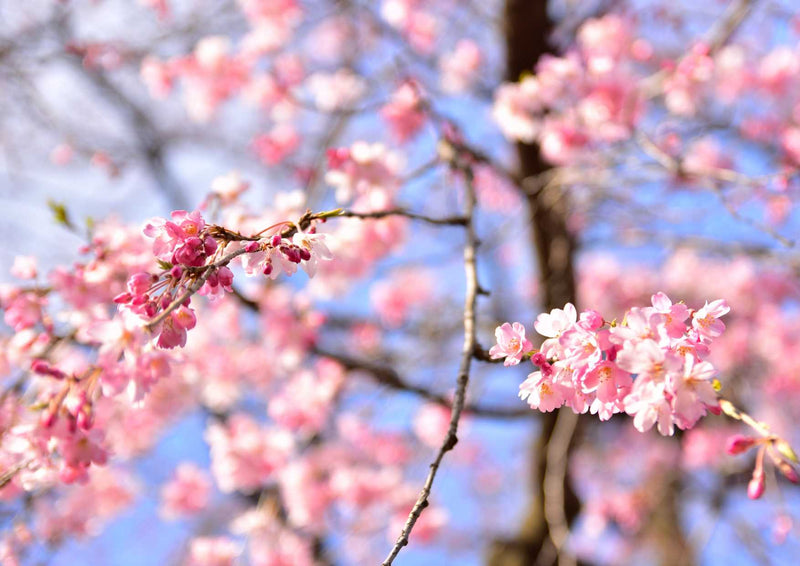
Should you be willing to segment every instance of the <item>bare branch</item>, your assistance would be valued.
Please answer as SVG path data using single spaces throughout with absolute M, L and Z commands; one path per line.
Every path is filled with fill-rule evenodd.
M 465 179 L 465 198 L 464 215 L 467 220 L 465 225 L 466 241 L 464 248 L 464 261 L 466 284 L 465 303 L 463 316 L 464 330 L 464 341 L 448 432 L 434 460 L 431 464 L 426 480 L 416 502 L 411 511 L 399 537 L 382 565 L 390 566 L 403 547 L 408 544 L 410 535 L 418 518 L 427 506 L 433 483 L 441 463 L 446 453 L 454 448 L 458 440 L 457 435 L 459 420 L 465 404 L 466 389 L 469 381 L 470 369 L 476 342 L 476 306 L 479 287 L 477 274 L 476 253 L 478 242 L 473 223 L 473 217 L 476 201 L 473 174 L 469 167 L 465 167 L 463 171 Z
M 344 354 L 332 352 L 315 346 L 312 350 L 314 354 L 335 360 L 349 370 L 357 370 L 362 371 L 374 379 L 380 384 L 394 390 L 412 393 L 427 400 L 452 409 L 453 405 L 449 397 L 426 388 L 409 382 L 402 378 L 393 368 L 348 356 Z M 525 418 L 535 414 L 526 406 L 519 408 L 509 408 L 485 406 L 480 404 L 465 403 L 463 411 L 473 416 L 501 419 Z
M 464 226 L 468 223 L 468 218 L 464 216 L 454 216 L 442 218 L 435 218 L 411 212 L 399 208 L 387 210 L 361 213 L 362 212 L 345 211 L 341 212 L 339 216 L 346 217 L 368 219 L 378 219 L 393 216 L 400 216 L 436 225 L 447 225 Z

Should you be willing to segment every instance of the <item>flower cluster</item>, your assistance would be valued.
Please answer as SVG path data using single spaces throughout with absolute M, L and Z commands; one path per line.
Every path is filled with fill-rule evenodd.
M 259 272 L 273 279 L 281 272 L 293 275 L 301 264 L 310 277 L 314 275 L 320 260 L 330 260 L 332 256 L 325 242 L 326 235 L 317 233 L 311 215 L 307 215 L 305 232 L 296 224 L 287 222 L 279 223 L 250 238 L 214 225 L 207 225 L 199 212 L 173 211 L 170 220 L 159 218 L 152 219 L 143 230 L 144 235 L 153 239 L 153 251 L 162 269 L 159 273 L 139 272 L 128 279 L 126 292 L 120 294 L 113 300 L 124 310 L 132 312 L 147 320 L 150 327 L 159 334 L 157 346 L 168 349 L 186 346 L 187 332 L 196 326 L 195 312 L 190 307 L 191 295 L 195 293 L 215 298 L 232 291 L 233 273 L 227 265 L 240 255 L 245 255 L 243 262 L 245 271 L 249 276 Z
M 606 421 L 614 414 L 624 412 L 634 417 L 634 427 L 643 432 L 656 425 L 661 435 L 673 435 L 675 426 L 683 430 L 691 428 L 709 410 L 718 410 L 717 396 L 714 384 L 715 368 L 706 360 L 712 340 L 722 334 L 726 325 L 719 319 L 730 310 L 725 300 L 715 300 L 694 311 L 681 303 L 674 304 L 663 292 L 652 296 L 652 306 L 630 309 L 621 324 L 607 323 L 597 311 L 587 310 L 579 315 L 572 304 L 539 315 L 534 325 L 537 332 L 546 338 L 539 351 L 534 351 L 521 323 L 505 324 L 497 329 L 497 344 L 489 352 L 493 358 L 505 358 L 505 365 L 518 364 L 523 357 L 531 356 L 531 360 L 538 368 L 520 385 L 520 397 L 540 411 L 551 411 L 566 404 L 577 413 L 591 412 Z

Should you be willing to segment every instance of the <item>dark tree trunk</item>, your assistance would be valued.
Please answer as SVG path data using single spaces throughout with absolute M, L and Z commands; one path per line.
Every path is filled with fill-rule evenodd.
M 576 303 L 574 268 L 575 241 L 567 228 L 568 200 L 564 194 L 543 190 L 526 192 L 526 198 L 538 271 L 542 309 L 562 308 L 568 302 Z M 544 513 L 544 496 L 543 479 L 547 463 L 546 454 L 558 413 L 540 414 L 540 435 L 532 447 L 532 499 L 521 529 L 513 539 L 496 540 L 491 547 L 488 562 L 489 566 L 522 566 L 537 563 L 554 563 L 557 557 L 552 552 L 548 561 L 542 553 L 548 540 L 548 531 Z M 548 40 L 553 25 L 548 16 L 546 0 L 506 0 L 504 16 L 507 57 L 507 80 L 517 81 L 522 73 L 532 71 L 541 56 L 551 52 Z M 542 158 L 538 145 L 518 144 L 517 149 L 521 178 L 537 177 L 551 168 Z M 564 496 L 565 517 L 569 523 L 579 512 L 579 503 L 565 477 Z

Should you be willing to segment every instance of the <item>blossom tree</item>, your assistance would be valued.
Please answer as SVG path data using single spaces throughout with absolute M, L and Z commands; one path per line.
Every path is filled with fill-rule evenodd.
M 735 0 L 704 5 L 658 2 L 335 0 L 45 0 L 0 2 L 4 223 L 0 416 L 0 497 L 4 501 L 1 564 L 60 563 L 231 565 L 404 563 L 571 564 L 691 564 L 745 556 L 755 563 L 789 559 L 796 545 L 797 409 L 800 405 L 796 213 L 800 158 L 800 16 L 790 2 Z

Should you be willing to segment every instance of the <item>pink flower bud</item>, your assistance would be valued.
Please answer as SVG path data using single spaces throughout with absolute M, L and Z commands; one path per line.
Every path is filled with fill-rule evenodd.
M 87 431 L 91 429 L 94 421 L 93 416 L 86 408 L 82 408 L 77 417 L 77 424 L 80 429 Z
M 749 498 L 754 500 L 758 499 L 762 496 L 765 488 L 765 479 L 763 471 L 757 468 L 754 473 L 748 485 L 747 493 Z
M 800 483 L 800 477 L 797 473 L 795 469 L 786 461 L 780 460 L 776 465 L 782 474 L 791 482 L 795 484 Z
M 114 296 L 113 302 L 117 304 L 123 304 L 127 303 L 131 301 L 132 296 L 130 293 L 126 292 L 120 294 L 115 297 Z
M 31 371 L 40 375 L 46 375 L 58 379 L 62 379 L 67 376 L 65 373 L 49 364 L 47 361 L 40 359 L 35 359 L 31 365 Z
M 207 236 L 204 240 L 204 250 L 206 255 L 211 255 L 217 250 L 218 246 L 217 242 L 212 236 Z
M 220 268 L 218 273 L 220 286 L 221 285 L 226 288 L 231 286 L 234 278 L 233 273 L 228 267 L 224 266 Z
M 603 318 L 597 311 L 591 310 L 586 310 L 581 313 L 580 317 L 580 321 L 583 326 L 588 330 L 597 330 L 602 326 L 604 322 Z
M 165 293 L 160 297 L 159 301 L 161 309 L 166 309 L 172 301 L 172 297 L 167 293 Z
M 253 253 L 260 250 L 260 242 L 256 241 L 252 241 L 247 244 L 244 249 L 246 253 Z
M 734 435 L 729 438 L 726 443 L 726 451 L 728 454 L 735 455 L 740 454 L 750 449 L 758 442 L 758 438 L 749 437 L 742 435 Z
M 35 359 L 31 364 L 31 370 L 36 373 L 43 374 L 47 374 L 51 366 L 44 360 L 40 359 Z
M 48 410 L 41 414 L 40 420 L 41 426 L 46 429 L 51 428 L 54 424 L 57 416 L 55 411 L 51 410 Z
M 170 271 L 170 276 L 175 279 L 181 279 L 184 271 L 183 267 L 175 265 Z

